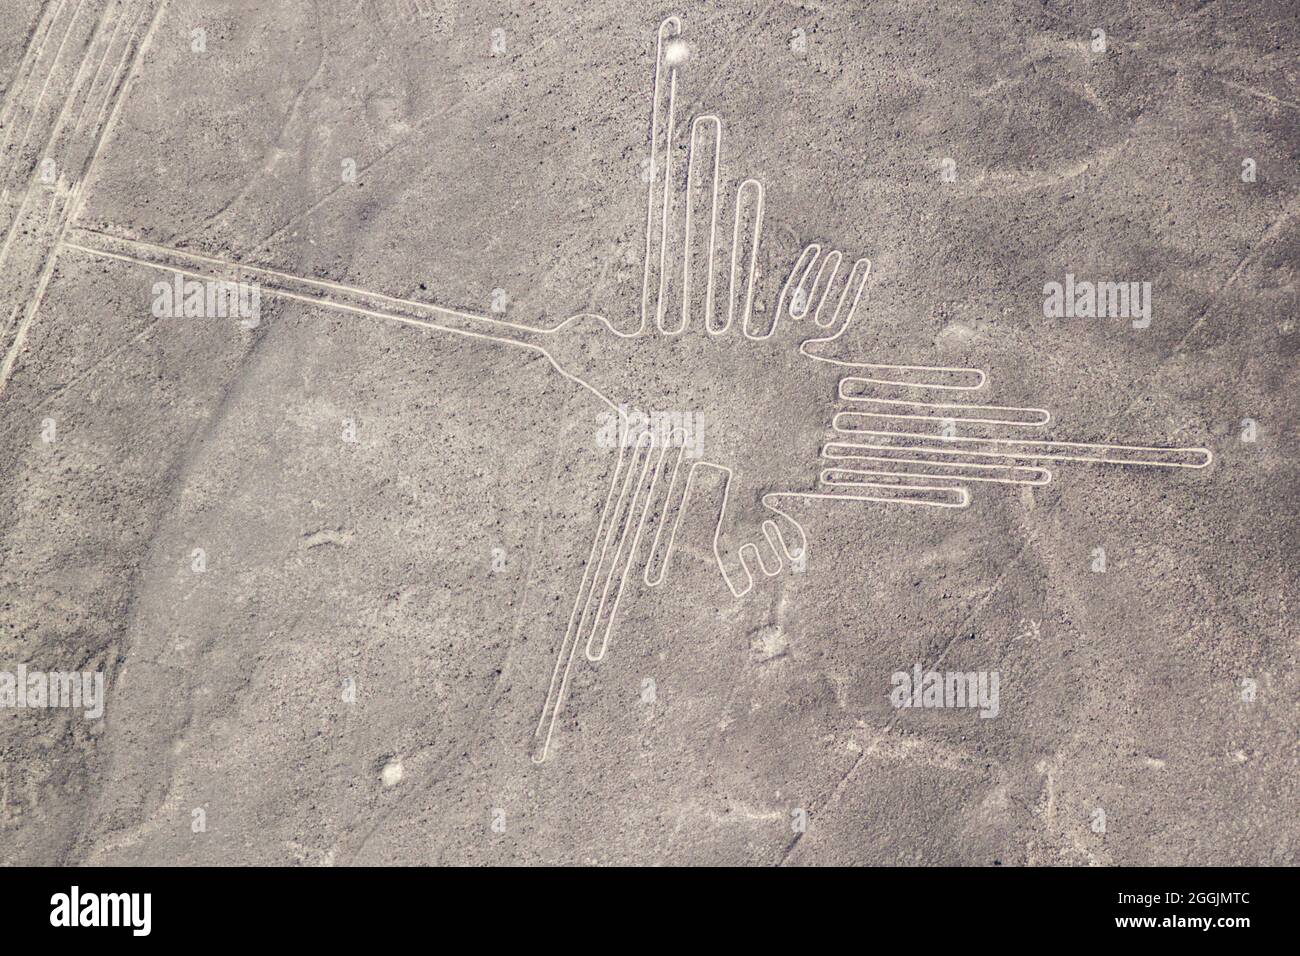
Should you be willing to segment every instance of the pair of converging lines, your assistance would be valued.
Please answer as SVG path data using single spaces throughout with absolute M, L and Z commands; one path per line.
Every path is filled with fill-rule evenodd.
M 198 278 L 254 277 L 267 295 L 542 353 L 559 374 L 595 395 L 629 425 L 619 401 L 557 361 L 549 345 L 582 319 L 594 319 L 615 336 L 678 336 L 695 320 L 712 336 L 737 335 L 755 343 L 769 342 L 781 323 L 807 321 L 814 332 L 796 347 L 802 357 L 846 369 L 835 390 L 839 408 L 828 423 L 834 438 L 823 445 L 812 490 L 770 491 L 759 498 L 767 513 L 754 539 L 740 544 L 730 561 L 723 555 L 723 526 L 731 507 L 733 469 L 721 462 L 683 459 L 688 436 L 676 428 L 667 435 L 628 426 L 629 441 L 621 441 L 534 735 L 536 763 L 546 760 L 568 692 L 579 646 L 588 662 L 602 661 L 611 644 L 623 596 L 639 560 L 643 585 L 658 588 L 666 578 L 680 527 L 702 474 L 711 473 L 721 479 L 722 501 L 712 538 L 713 558 L 727 588 L 736 599 L 750 593 L 759 577 L 771 577 L 807 556 L 806 530 L 786 509 L 791 501 L 811 500 L 962 509 L 970 504 L 970 484 L 1046 485 L 1054 475 L 1043 463 L 1072 462 L 1198 469 L 1211 464 L 1210 451 L 1054 441 L 1030 437 L 1052 420 L 1047 409 L 963 403 L 956 398 L 986 386 L 986 372 L 970 368 L 865 363 L 831 358 L 808 349 L 839 340 L 861 305 L 871 265 L 861 257 L 846 269 L 844 255 L 813 242 L 802 251 L 780 289 L 769 328 L 755 327 L 755 291 L 765 200 L 762 182 L 745 178 L 735 190 L 727 274 L 717 275 L 723 175 L 721 118 L 711 113 L 698 116 L 687 126 L 685 194 L 679 197 L 680 172 L 675 173 L 677 77 L 685 58 L 680 19 L 671 16 L 660 25 L 656 41 L 644 268 L 639 322 L 635 331 L 620 331 L 603 316 L 585 312 L 543 329 L 270 269 L 81 229 L 64 239 L 63 248 Z M 726 309 L 717 308 L 718 284 L 725 283 Z M 955 435 L 957 425 L 994 436 Z M 681 295 L 680 319 L 669 305 L 675 293 Z M 702 251 L 696 247 L 701 230 L 708 235 Z M 697 229 L 697 214 L 708 224 Z
M 114 125 L 124 99 L 123 90 L 162 8 L 134 0 L 112 11 L 81 0 L 48 2 L 5 102 L 0 125 L 5 131 L 0 153 L 16 150 L 16 163 L 0 177 L 0 217 L 8 217 L 0 247 L 0 301 L 14 299 L 0 332 L 9 345 L 0 362 L 0 395 L 5 389 L 19 358 L 53 272 L 55 257 L 69 226 L 81 212 L 87 176 L 108 141 L 107 131 Z M 61 108 L 52 115 L 42 143 L 38 132 L 48 93 L 66 88 Z M 14 261 L 9 254 L 21 235 L 23 244 L 39 252 Z M 78 48 L 76 37 L 85 38 L 85 54 L 73 69 L 65 56 Z M 14 196 L 11 189 L 24 180 L 26 185 Z

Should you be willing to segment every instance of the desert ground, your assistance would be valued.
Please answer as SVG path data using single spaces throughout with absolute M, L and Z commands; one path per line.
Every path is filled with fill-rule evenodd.
M 1295 864 L 1300 853 L 1300 627 L 1300 13 L 1293 2 L 681 0 L 676 3 L 475 0 L 5 0 L 0 32 L 0 672 L 102 674 L 103 711 L 0 700 L 0 864 L 485 864 L 976 865 Z M 982 706 L 895 692 L 900 676 L 974 675 L 996 694 Z M 1132 289 L 1128 310 L 1076 307 L 1079 282 Z M 212 287 L 255 293 L 254 310 L 214 315 Z M 1069 286 L 1070 314 L 1051 314 L 1052 285 Z

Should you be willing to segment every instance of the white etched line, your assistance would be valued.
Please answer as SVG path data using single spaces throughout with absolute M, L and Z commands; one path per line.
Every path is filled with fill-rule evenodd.
M 904 478 L 928 481 L 983 482 L 1016 485 L 1043 486 L 1051 481 L 1051 472 L 1045 468 L 1010 465 L 978 465 L 916 461 L 901 461 L 893 459 L 858 456 L 854 460 L 876 462 L 881 468 L 827 468 L 822 471 L 819 480 L 826 486 L 839 487 L 861 485 L 860 478 Z M 915 471 L 883 466 L 917 464 L 928 470 Z M 951 468 L 954 472 L 946 474 L 935 469 Z
M 870 406 L 884 406 L 886 410 L 880 411 L 854 409 L 840 414 L 851 416 L 939 421 L 950 420 L 960 423 L 968 423 L 1032 427 L 1042 427 L 1050 423 L 1051 415 L 1047 409 L 1027 407 L 1013 407 L 924 402 L 915 400 L 879 398 L 846 392 L 845 383 L 852 379 L 842 379 L 839 386 L 839 397 L 843 400 Z M 931 410 L 940 414 L 912 413 L 917 409 Z M 1001 414 L 1005 417 L 985 417 L 986 414 Z M 854 431 L 851 427 L 843 431 Z M 962 414 L 942 414 L 946 412 Z
M 583 573 L 565 632 L 559 646 L 548 691 L 534 734 L 534 738 L 541 738 L 540 747 L 531 759 L 538 764 L 544 762 L 549 752 L 557 721 L 565 700 L 578 644 L 577 637 L 580 619 L 589 600 L 589 591 L 599 573 L 598 561 L 602 560 L 607 544 L 603 547 L 612 527 L 615 504 L 615 491 L 619 486 L 624 467 L 630 465 L 625 447 L 620 445 L 617 462 L 612 474 L 590 552 L 583 568 Z
M 86 95 L 83 99 L 72 127 L 74 138 L 80 130 L 88 108 L 95 99 L 95 91 L 99 84 L 101 74 L 118 39 L 122 26 L 130 20 L 120 12 L 114 19 L 114 26 L 108 41 L 105 45 Z M 147 13 L 147 4 L 138 4 L 138 10 L 131 11 L 138 17 L 127 31 L 123 40 L 123 52 L 118 61 L 118 67 L 106 82 L 111 90 L 112 78 L 120 70 L 136 28 Z
M 598 661 L 604 656 L 609 640 L 628 572 L 633 565 L 649 511 L 648 503 L 654 491 L 654 481 L 663 458 L 662 448 L 657 461 L 654 455 L 655 443 L 652 435 L 643 434 L 638 440 L 634 467 L 629 472 L 631 495 L 621 526 L 621 533 L 612 554 L 605 555 L 609 560 L 599 603 L 591 617 L 591 626 L 586 642 L 586 655 L 589 660 Z M 603 640 L 599 653 L 595 652 L 595 643 L 604 621 Z M 651 481 L 647 488 L 647 475 Z
M 639 510 L 640 517 L 634 537 L 622 563 L 622 570 L 603 632 L 601 645 L 598 653 L 594 649 L 595 629 L 588 640 L 586 653 L 589 660 L 598 661 L 603 658 L 608 648 L 629 574 L 641 549 L 641 545 L 649 516 L 656 500 L 656 494 L 668 457 L 669 450 L 676 446 L 679 457 L 672 464 L 675 482 L 677 465 L 687 437 L 683 432 L 675 432 L 664 442 L 658 444 L 658 457 L 653 456 L 656 445 L 653 439 L 647 447 L 647 456 L 638 487 L 638 495 L 641 487 L 645 488 L 642 506 L 638 509 L 636 497 L 631 507 L 634 516 Z M 655 586 L 651 581 L 649 562 L 647 557 L 647 564 L 643 572 L 643 578 L 648 586 Z M 620 556 L 615 554 L 615 571 Z M 597 624 L 601 617 L 598 611 Z M 667 494 L 671 495 L 671 485 Z M 658 533 L 654 538 L 657 544 Z
M 678 36 L 681 31 L 681 20 L 676 17 L 667 17 L 659 26 L 656 38 L 656 53 L 652 100 L 651 145 L 649 161 L 649 187 L 647 191 L 646 254 L 644 265 L 640 323 L 635 333 L 640 333 L 649 326 L 652 253 L 656 219 L 654 206 L 656 185 L 660 174 L 660 134 L 661 126 L 668 130 L 666 144 L 663 151 L 668 156 L 671 152 L 671 131 L 673 127 L 671 92 L 667 104 L 663 105 L 662 76 L 665 63 L 665 40 Z M 665 175 L 664 204 L 659 219 L 666 220 L 669 176 Z M 671 70 L 671 86 L 675 90 L 676 70 Z M 661 254 L 666 241 L 666 235 L 660 234 Z M 657 316 L 662 304 L 656 300 L 655 309 Z M 661 123 L 661 112 L 667 112 L 667 119 Z M 662 280 L 659 285 L 662 298 Z
M 1164 447 L 1058 441 L 967 437 L 944 437 L 921 433 L 869 430 L 855 430 L 853 434 L 873 436 L 878 442 L 860 447 L 905 448 L 909 450 L 1041 461 L 1064 461 L 1171 468 L 1202 469 L 1212 463 L 1213 455 L 1209 449 L 1198 447 Z
M 152 17 L 132 52 L 130 39 L 125 45 L 109 86 L 109 95 L 101 106 L 93 128 L 98 131 L 90 156 L 85 165 L 82 183 L 89 181 L 94 169 L 116 126 L 126 99 L 126 93 L 136 74 L 139 66 L 161 21 L 168 0 L 159 0 Z M 73 209 L 70 224 L 79 220 L 84 207 L 85 198 L 84 190 L 79 192 L 79 201 Z M 141 21 L 133 25 L 131 37 L 135 36 L 135 28 L 148 17 L 148 4 L 143 4 Z
M 30 82 L 40 55 L 43 51 L 54 23 L 67 0 L 44 3 L 41 17 L 33 31 L 31 39 L 25 51 L 11 87 L 7 90 L 3 105 L 0 109 L 0 124 L 6 131 L 5 147 L 8 141 L 8 133 L 14 125 L 13 116 L 16 112 Z M 0 155 L 4 149 L 0 147 Z
M 751 327 L 757 271 L 758 254 L 761 236 L 765 197 L 763 183 L 751 178 L 742 182 L 737 191 L 731 249 L 728 319 L 726 324 L 721 331 L 726 331 L 736 325 L 736 310 L 739 294 L 737 273 L 744 248 L 748 246 L 744 300 L 740 316 L 740 330 L 747 338 L 760 339 L 768 337 L 754 334 Z M 746 233 L 746 242 L 742 245 L 742 225 L 746 217 L 746 197 L 751 196 L 753 225 Z
M 27 119 L 22 138 L 18 142 L 18 154 L 21 156 L 25 149 L 51 82 L 57 71 L 59 62 L 62 58 L 68 39 L 72 34 L 85 0 L 77 0 L 77 5 L 73 10 L 62 38 L 35 102 Z M 0 152 L 6 152 L 9 144 L 8 131 L 6 131 L 6 138 Z
M 685 330 L 690 323 L 694 250 L 693 222 L 696 197 L 697 144 L 702 126 L 711 125 L 713 129 L 712 141 L 711 186 L 709 194 L 709 237 L 704 262 L 704 276 L 705 292 L 703 310 L 696 320 L 704 323 L 704 328 L 711 331 L 714 323 L 715 261 L 720 190 L 722 135 L 721 119 L 713 114 L 696 118 L 692 124 L 687 178 L 685 224 L 683 257 L 682 317 L 677 332 Z
M 25 188 L 13 217 L 9 222 L 0 245 L 0 265 L 5 262 L 19 225 L 33 196 L 49 200 L 52 191 L 35 189 L 34 185 L 44 158 L 51 158 L 52 147 L 57 140 L 70 102 L 75 98 L 80 86 L 80 81 L 88 60 L 83 57 L 72 77 L 65 99 L 53 122 L 43 147 L 38 148 L 34 164 L 27 174 Z M 18 160 L 22 161 L 28 142 L 40 112 L 40 108 L 81 10 L 84 0 L 78 0 L 55 57 L 27 123 L 17 151 Z M 89 45 L 92 46 L 102 23 L 102 18 L 94 28 Z M 6 145 L 0 148 L 0 156 L 7 152 L 8 134 L 6 130 Z M 16 163 L 14 170 L 27 167 Z

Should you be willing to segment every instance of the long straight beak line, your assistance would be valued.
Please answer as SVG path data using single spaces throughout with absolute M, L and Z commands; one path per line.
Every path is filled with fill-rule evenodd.
M 137 240 L 127 239 L 83 228 L 70 230 L 62 245 L 85 254 L 161 270 L 192 278 L 255 282 L 261 292 L 286 299 L 371 317 L 543 351 L 547 336 L 553 330 L 540 329 L 413 300 L 396 297 L 332 281 L 299 276 L 266 267 L 251 265 Z

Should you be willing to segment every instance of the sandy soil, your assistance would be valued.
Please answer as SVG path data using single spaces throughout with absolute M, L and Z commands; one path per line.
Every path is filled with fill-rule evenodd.
M 543 2 L 420 0 L 18 0 L 0 32 L 0 228 L 0 671 L 103 672 L 106 711 L 0 706 L 0 863 L 1294 864 L 1300 852 L 1297 645 L 1300 184 L 1300 26 L 1294 4 L 1045 3 Z M 916 418 L 871 417 L 873 428 L 937 435 L 951 416 L 964 450 L 1013 439 L 1205 450 L 1208 467 L 1144 467 L 1019 457 L 1017 467 L 1050 469 L 1051 483 L 968 480 L 903 477 L 832 488 L 821 478 L 838 411 L 875 410 L 839 391 L 850 370 L 799 351 L 816 319 L 779 313 L 788 275 L 809 243 L 852 263 L 867 256 L 871 275 L 842 336 L 812 352 L 875 365 L 873 394 Z M 681 261 L 685 201 L 709 210 L 709 114 L 722 120 L 717 255 L 695 254 L 693 292 L 670 270 L 663 301 L 690 324 L 680 337 L 639 326 L 665 169 L 672 194 L 668 268 Z M 693 417 L 702 455 L 662 469 L 656 496 L 637 476 L 638 452 L 608 447 L 609 401 Z M 1044 317 L 1045 284 L 1077 279 L 1150 283 L 1150 320 Z M 998 709 L 894 707 L 891 679 L 914 668 L 998 676 Z M 158 315 L 157 283 L 244 280 L 261 292 L 257 318 Z M 742 252 L 756 220 L 740 185 L 752 177 L 765 191 L 751 319 L 773 338 L 707 334 L 702 296 L 712 263 L 719 322 L 751 273 Z M 643 548 L 591 550 L 634 523 L 605 504 L 624 485 L 646 489 Z M 652 133 L 659 29 L 671 46 L 675 138 Z M 618 606 L 593 611 L 594 644 L 569 632 L 573 608 L 606 574 Z M 979 422 L 947 404 L 1052 412 L 1047 426 Z M 655 530 L 682 518 L 662 584 L 646 584 Z M 878 384 L 901 375 L 955 383 L 968 368 L 988 373 L 981 390 Z M 700 131 L 699 179 L 684 181 L 691 129 Z

